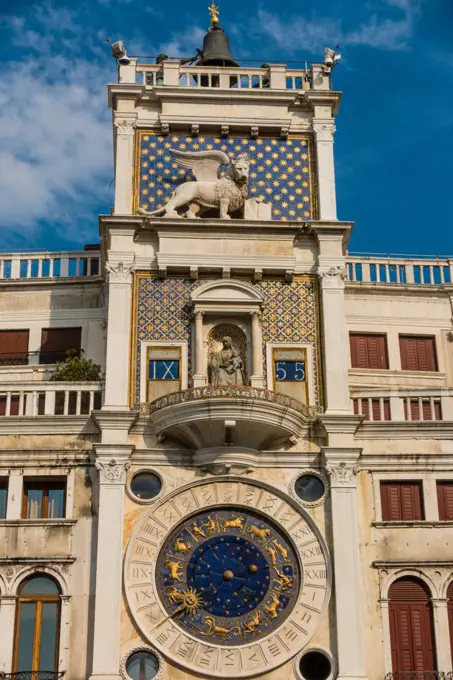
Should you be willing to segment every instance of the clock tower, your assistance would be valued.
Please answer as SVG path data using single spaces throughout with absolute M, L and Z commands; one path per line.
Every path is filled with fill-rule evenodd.
M 105 402 L 95 416 L 101 435 L 95 449 L 100 481 L 92 680 L 208 678 L 295 678 L 306 680 L 364 677 L 362 601 L 356 499 L 358 449 L 353 438 L 359 419 L 353 413 L 348 391 L 345 313 L 345 248 L 353 225 L 337 219 L 333 152 L 335 121 L 341 95 L 332 88 L 332 57 L 327 49 L 324 62 L 299 69 L 271 63 L 257 68 L 238 65 L 220 21 L 218 7 L 211 5 L 211 26 L 196 59 L 179 61 L 160 56 L 156 65 L 123 55 L 119 59 L 118 82 L 109 86 L 115 145 L 115 201 L 112 214 L 99 217 L 108 278 L 108 320 Z

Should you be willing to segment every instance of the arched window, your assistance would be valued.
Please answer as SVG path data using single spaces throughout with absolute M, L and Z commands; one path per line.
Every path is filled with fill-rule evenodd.
M 450 639 L 452 658 L 453 660 L 453 581 L 449 586 L 447 592 L 447 596 L 448 602 L 447 606 L 448 608 L 448 615 L 449 625 Z
M 61 600 L 59 587 L 54 580 L 44 575 L 36 575 L 23 582 L 19 589 L 16 614 L 14 664 L 14 672 L 29 671 L 47 671 L 56 672 L 58 668 L 58 654 Z
M 394 672 L 401 673 L 403 679 L 406 671 L 436 671 L 433 618 L 430 591 L 424 582 L 414 577 L 403 577 L 392 584 L 389 590 L 389 608 L 392 657 L 392 667 Z

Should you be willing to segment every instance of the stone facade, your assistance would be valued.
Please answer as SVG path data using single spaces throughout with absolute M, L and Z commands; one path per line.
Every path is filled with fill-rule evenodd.
M 17 670 L 65 671 L 66 680 L 135 680 L 128 662 L 134 653 L 149 652 L 160 665 L 154 676 L 165 679 L 258 677 L 313 680 L 303 661 L 307 652 L 318 652 L 329 662 L 326 677 L 379 679 L 396 669 L 389 615 L 392 583 L 404 576 L 420 578 L 430 592 L 436 667 L 409 670 L 452 672 L 448 588 L 453 579 L 452 521 L 439 513 L 440 484 L 453 480 L 452 349 L 452 267 L 449 261 L 349 259 L 346 249 L 353 223 L 337 221 L 333 161 L 333 136 L 340 95 L 331 89 L 328 68 L 315 64 L 308 74 L 277 66 L 259 70 L 186 67 L 174 61 L 151 67 L 133 61 L 119 68 L 119 82 L 108 87 L 116 137 L 114 214 L 101 216 L 102 263 L 99 269 L 90 263 L 101 253 L 3 255 L 0 268 L 0 331 L 29 330 L 28 356 L 3 357 L 0 369 L 0 484 L 8 498 L 0 530 L 0 671 L 8 674 Z M 247 194 L 272 205 L 265 220 L 259 210 L 223 220 L 211 212 L 200 219 L 141 215 L 139 210 L 161 209 L 175 187 L 189 178 L 167 151 L 175 145 L 182 151 L 247 151 L 252 162 Z M 200 599 L 191 600 L 179 585 L 206 540 L 212 546 L 238 541 L 257 557 L 272 576 L 258 608 L 227 625 L 230 613 L 207 615 Z M 59 590 L 58 648 L 54 668 L 20 668 L 21 587 L 33 573 L 52 578 Z M 41 362 L 42 329 L 81 327 L 81 348 L 105 370 L 103 382 L 55 383 L 51 379 L 55 364 Z M 422 495 L 420 517 L 389 519 L 382 501 L 385 483 L 414 483 Z M 238 387 L 211 384 L 212 353 L 226 335 L 241 358 L 243 381 Z M 30 489 L 50 480 L 64 485 L 64 511 L 46 516 L 30 513 Z M 405 367 L 400 349 L 405 338 L 430 338 L 435 345 L 435 370 Z M 373 337 L 385 334 L 385 363 L 358 367 L 350 351 L 351 336 Z M 137 493 L 133 480 L 147 472 L 158 486 L 148 497 Z M 304 497 L 306 476 L 322 492 Z M 234 569 L 225 569 L 224 580 L 234 579 Z M 238 76 L 250 85 L 231 87 Z M 56 274 L 54 260 L 66 262 Z

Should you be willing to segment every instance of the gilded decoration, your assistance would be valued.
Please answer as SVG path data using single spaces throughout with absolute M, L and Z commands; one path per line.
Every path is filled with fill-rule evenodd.
M 191 136 L 181 135 L 162 136 L 153 131 L 138 131 L 138 136 L 135 178 L 135 195 L 134 206 L 136 212 L 147 212 L 162 211 L 178 187 L 194 179 L 192 171 L 186 167 L 182 167 L 170 150 L 180 154 L 220 151 L 232 160 L 241 156 L 247 157 L 249 164 L 248 197 L 272 205 L 272 220 L 305 222 L 317 218 L 317 212 L 314 182 L 312 143 L 310 135 L 282 138 L 233 136 L 217 137 L 210 135 Z M 226 178 L 228 171 L 227 165 L 220 165 L 218 179 Z
M 184 342 L 188 344 L 188 363 L 189 381 L 192 375 L 192 310 L 190 297 L 194 290 L 207 281 L 196 281 L 186 278 L 170 278 L 162 279 L 144 273 L 135 275 L 134 280 L 133 312 L 134 326 L 133 351 L 131 377 L 131 404 L 138 404 L 140 400 L 141 355 L 140 348 L 142 342 Z M 313 360 L 311 368 L 314 379 L 314 406 L 322 406 L 321 395 L 319 362 L 318 307 L 318 294 L 317 283 L 314 278 L 301 276 L 288 283 L 278 279 L 268 279 L 264 278 L 260 281 L 249 281 L 250 285 L 257 287 L 264 300 L 262 319 L 263 354 L 266 357 L 266 343 L 311 343 L 313 347 Z M 264 364 L 264 375 L 266 380 L 268 367 Z

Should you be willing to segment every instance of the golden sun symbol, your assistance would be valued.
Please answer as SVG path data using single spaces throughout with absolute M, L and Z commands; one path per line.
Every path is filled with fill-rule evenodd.
M 182 598 L 181 602 L 181 606 L 184 607 L 184 612 L 186 615 L 193 616 L 196 614 L 199 609 L 202 609 L 204 603 L 202 598 L 193 588 L 189 588 L 189 589 L 181 593 Z

